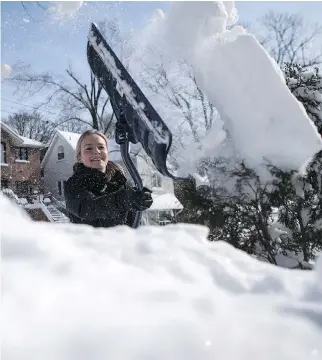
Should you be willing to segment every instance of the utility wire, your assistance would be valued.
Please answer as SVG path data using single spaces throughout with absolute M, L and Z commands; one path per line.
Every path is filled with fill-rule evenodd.
M 60 116 L 60 114 L 53 112 L 49 110 L 41 109 L 37 107 L 25 104 L 11 100 L 3 99 L 4 98 L 0 99 L 8 102 L 13 103 L 27 107 L 35 110 L 38 111 L 46 112 L 54 115 Z
M 69 121 L 71 119 L 66 119 L 62 121 L 56 122 L 53 120 L 48 118 L 44 119 L 45 118 L 40 118 L 40 120 L 45 122 L 49 122 L 56 126 L 58 126 Z M 12 115 L 16 114 L 18 110 L 22 110 L 20 109 L 18 109 L 14 111 L 10 111 L 2 109 L 1 108 L 1 112 L 4 112 L 9 114 Z M 86 124 L 90 125 L 92 124 L 85 122 L 87 121 L 81 121 Z M 58 115 L 57 113 L 56 115 Z
M 23 103 L 19 102 L 9 99 L 3 97 L 0 99 L 8 102 L 11 102 L 19 104 L 28 106 L 32 106 L 33 108 L 32 104 L 28 103 L 29 102 L 25 102 Z M 57 108 L 51 105 L 46 104 L 45 107 L 48 108 L 55 109 Z M 41 107 L 43 106 L 41 105 L 40 105 Z

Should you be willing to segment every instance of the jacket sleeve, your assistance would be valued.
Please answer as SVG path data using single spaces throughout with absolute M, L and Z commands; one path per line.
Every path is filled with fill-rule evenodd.
M 127 190 L 120 190 L 116 192 L 97 197 L 91 192 L 83 188 L 78 186 L 76 190 L 72 185 L 67 183 L 65 189 L 65 199 L 68 212 L 79 218 L 89 221 L 92 221 L 96 219 L 103 219 L 114 216 L 120 212 L 128 210 L 127 199 Z
M 127 214 L 127 216 L 126 225 L 130 227 L 133 227 L 133 225 L 135 218 L 137 212 L 132 209 L 130 209 Z
M 129 206 L 127 209 L 127 216 L 126 225 L 130 227 L 133 227 L 133 225 L 137 212 L 133 207 L 134 206 Z M 130 181 L 127 181 L 125 185 L 126 189 L 132 189 L 133 187 L 133 186 Z

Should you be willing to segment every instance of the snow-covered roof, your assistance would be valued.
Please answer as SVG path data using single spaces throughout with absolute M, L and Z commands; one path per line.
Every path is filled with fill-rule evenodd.
M 30 139 L 26 137 L 20 136 L 20 138 L 21 138 L 23 142 L 22 146 L 31 147 L 43 147 L 46 146 L 42 143 L 32 139 Z
M 148 210 L 178 210 L 183 209 L 183 206 L 175 196 L 174 194 L 170 193 L 167 193 L 159 195 L 152 194 L 153 199 L 153 203 L 150 209 Z
M 21 136 L 12 128 L 6 124 L 1 121 L 1 129 L 7 132 L 11 137 L 13 141 L 16 146 L 24 147 L 41 148 L 45 147 L 46 146 L 42 143 L 37 141 L 23 136 Z
M 81 134 L 70 132 L 69 132 L 58 130 L 55 131 L 60 134 L 71 146 L 74 150 L 76 150 L 76 146 L 79 138 Z

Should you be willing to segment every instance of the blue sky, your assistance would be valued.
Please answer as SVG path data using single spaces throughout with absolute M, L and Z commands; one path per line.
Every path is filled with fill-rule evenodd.
M 52 16 L 45 16 L 44 12 L 34 3 L 26 3 L 27 8 L 31 15 L 32 20 L 23 8 L 20 1 L 14 2 L 2 1 L 1 6 L 1 63 L 14 64 L 20 61 L 30 64 L 35 71 L 50 71 L 61 75 L 71 62 L 76 73 L 86 75 L 87 64 L 86 55 L 86 39 L 90 22 L 97 22 L 107 17 L 116 15 L 120 18 L 125 29 L 136 29 L 144 26 L 147 20 L 154 9 L 159 8 L 167 12 L 171 2 L 86 2 L 71 20 L 55 21 Z M 304 19 L 310 22 L 321 21 L 322 7 L 322 2 L 283 2 L 279 1 L 271 2 L 256 2 L 240 1 L 235 3 L 238 11 L 239 17 L 242 22 L 254 22 L 268 11 L 273 10 L 279 12 L 299 13 L 303 15 Z M 21 105 L 7 101 L 12 98 L 12 88 L 6 84 L 2 84 L 2 116 L 14 111 Z M 14 99 L 22 104 L 32 104 L 34 99 L 28 98 L 21 100 Z M 49 3 L 43 2 L 44 7 Z

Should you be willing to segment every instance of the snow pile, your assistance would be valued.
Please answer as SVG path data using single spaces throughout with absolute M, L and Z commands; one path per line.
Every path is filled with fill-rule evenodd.
M 19 199 L 18 197 L 11 189 L 7 188 L 3 188 L 1 191 L 2 194 L 7 197 L 13 201 L 17 204 L 19 203 Z
M 53 7 L 51 7 L 51 11 L 55 12 L 58 16 L 73 16 L 82 6 L 83 5 L 83 1 L 55 1 Z
M 18 207 L 2 196 L 0 200 L 2 219 L 2 327 L 2 354 L 5 359 L 17 360 L 24 359 L 42 360 L 107 359 L 194 359 L 257 360 L 287 360 L 320 359 L 322 354 L 322 311 L 321 264 L 317 265 L 320 272 L 290 271 L 261 263 L 222 242 L 210 243 L 206 242 L 207 228 L 184 225 L 171 225 L 167 227 L 145 227 L 135 230 L 125 227 L 106 229 L 94 229 L 90 227 L 32 222 Z
M 210 157 L 221 156 L 228 158 L 235 152 L 236 159 L 245 159 L 247 165 L 253 168 L 261 168 L 262 162 L 269 162 L 285 170 L 298 169 L 322 148 L 322 140 L 312 122 L 307 115 L 304 108 L 291 93 L 286 85 L 282 72 L 276 63 L 252 35 L 247 33 L 241 26 L 231 27 L 236 23 L 237 15 L 234 2 L 173 2 L 168 14 L 160 16 L 160 12 L 155 12 L 146 30 L 143 48 L 159 49 L 162 53 L 158 61 L 169 62 L 170 58 L 184 59 L 192 66 L 197 83 L 218 111 L 231 138 L 231 145 L 224 144 L 225 140 L 217 141 L 215 146 L 211 146 L 212 139 L 218 135 L 218 126 L 208 132 L 207 139 L 202 141 L 202 152 Z M 182 154 L 184 162 L 190 164 L 195 157 L 189 150 Z M 150 60 L 140 56 L 151 65 L 156 62 L 156 53 L 149 52 Z M 138 53 L 142 53 L 143 49 L 138 49 Z M 159 36 L 153 36 L 157 32 Z
M 2 80 L 9 77 L 11 73 L 12 69 L 10 65 L 6 64 L 1 64 L 1 80 Z

